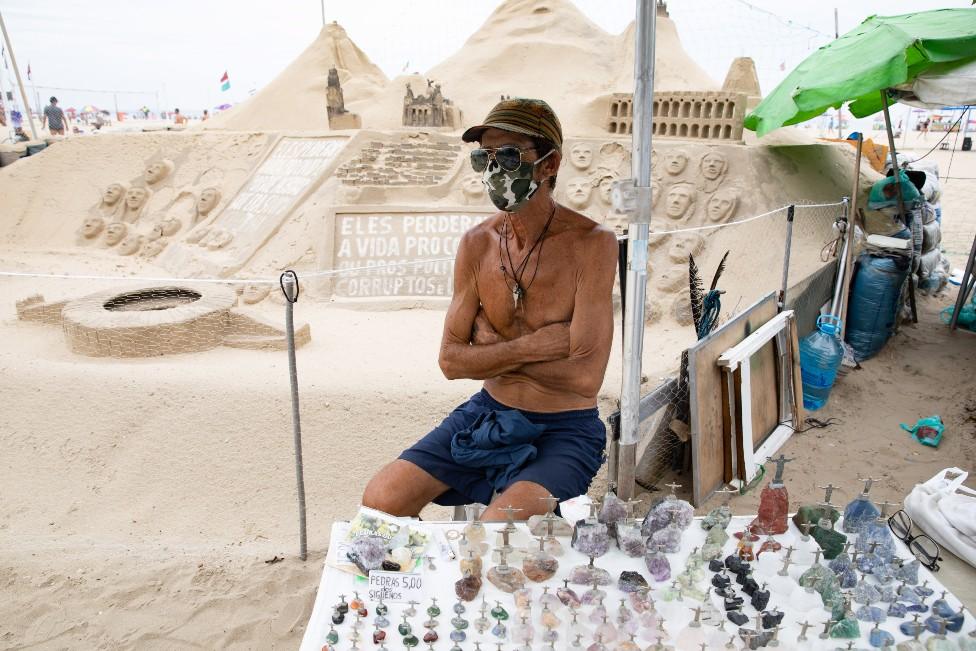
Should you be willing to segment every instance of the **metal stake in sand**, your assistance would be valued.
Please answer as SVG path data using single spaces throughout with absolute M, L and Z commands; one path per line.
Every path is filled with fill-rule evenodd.
M 300 293 L 297 275 L 293 270 L 287 270 L 280 275 L 280 285 L 286 301 L 285 306 L 285 320 L 291 394 L 292 414 L 297 488 L 299 508 L 300 559 L 304 561 L 307 557 L 306 506 L 302 454 L 302 444 L 296 359 L 293 316 L 294 306 Z

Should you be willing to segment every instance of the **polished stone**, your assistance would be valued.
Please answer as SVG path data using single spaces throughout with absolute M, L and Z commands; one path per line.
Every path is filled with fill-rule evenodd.
M 483 584 L 481 576 L 470 574 L 463 577 L 455 583 L 455 592 L 459 599 L 470 602 L 474 600 L 479 593 Z
M 633 571 L 624 571 L 619 575 L 617 586 L 620 591 L 625 593 L 640 592 L 645 592 L 650 587 L 647 581 L 640 573 Z
M 846 617 L 837 623 L 831 628 L 830 637 L 836 639 L 856 639 L 860 637 L 860 627 L 857 619 L 852 617 Z
M 571 588 L 565 586 L 557 589 L 556 595 L 562 604 L 570 607 L 577 608 L 581 605 L 580 599 L 576 592 Z
M 537 582 L 543 582 L 554 576 L 559 566 L 558 561 L 546 552 L 535 552 L 526 556 L 523 560 L 522 569 L 526 577 L 530 580 Z
M 488 580 L 496 587 L 504 592 L 511 593 L 524 587 L 525 583 L 525 577 L 523 573 L 516 568 L 509 566 L 500 570 L 500 566 L 493 566 L 487 573 Z
M 810 534 L 824 552 L 823 557 L 827 561 L 835 558 L 842 552 L 847 539 L 845 535 L 833 529 L 826 529 L 816 525 L 811 531 Z
M 869 634 L 869 643 L 874 647 L 879 648 L 883 648 L 887 646 L 893 646 L 895 641 L 893 635 L 887 631 L 877 628 L 873 628 Z

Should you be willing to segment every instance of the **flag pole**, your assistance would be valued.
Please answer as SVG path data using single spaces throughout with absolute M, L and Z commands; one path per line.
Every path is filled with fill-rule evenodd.
M 2 31 L 3 38 L 10 53 L 11 58 L 11 62 L 14 68 L 15 75 L 23 104 L 27 115 L 33 139 L 38 140 L 39 137 L 24 87 L 11 42 L 3 19 L 2 12 L 0 12 L 0 31 Z

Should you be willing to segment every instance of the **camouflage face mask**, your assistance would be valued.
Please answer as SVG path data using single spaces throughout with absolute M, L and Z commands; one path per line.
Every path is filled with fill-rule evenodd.
M 523 162 L 515 171 L 505 171 L 494 158 L 490 160 L 483 174 L 482 181 L 493 204 L 500 210 L 511 212 L 516 211 L 529 200 L 538 191 L 539 183 L 533 179 L 534 167 L 556 150 L 551 151 L 534 162 Z

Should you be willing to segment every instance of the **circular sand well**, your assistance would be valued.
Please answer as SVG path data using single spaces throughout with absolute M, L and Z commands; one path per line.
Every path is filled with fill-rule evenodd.
M 63 327 L 70 349 L 79 354 L 101 357 L 144 357 L 206 350 L 221 344 L 229 321 L 229 312 L 238 299 L 232 288 L 220 286 L 202 287 L 187 285 L 140 288 L 123 292 L 116 290 L 104 291 L 67 303 L 62 311 Z

